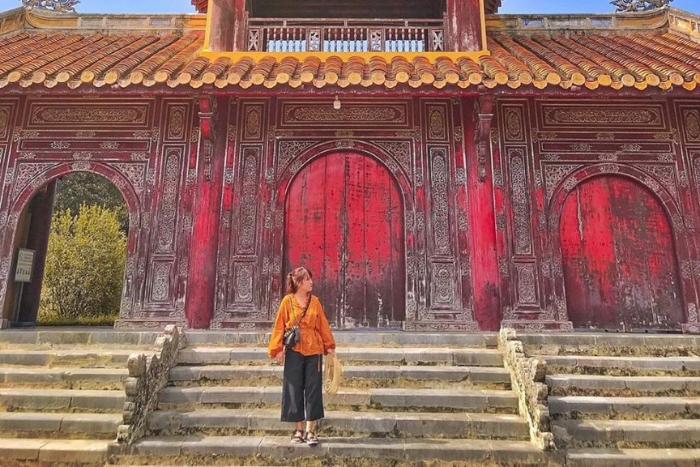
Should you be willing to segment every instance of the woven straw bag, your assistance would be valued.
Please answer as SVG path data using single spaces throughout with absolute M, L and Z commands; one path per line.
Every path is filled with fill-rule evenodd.
M 327 355 L 324 366 L 323 379 L 324 379 L 323 384 L 324 389 L 327 394 L 336 394 L 340 386 L 342 375 L 342 366 L 337 356 L 338 355 Z

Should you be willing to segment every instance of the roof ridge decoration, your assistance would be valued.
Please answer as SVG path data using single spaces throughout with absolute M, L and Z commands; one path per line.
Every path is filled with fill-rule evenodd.
M 612 0 L 610 3 L 617 8 L 616 12 L 626 13 L 627 12 L 649 11 L 667 6 L 674 0 Z
M 22 0 L 24 7 L 29 10 L 34 9 L 45 10 L 60 13 L 77 13 L 74 6 L 81 2 L 78 0 Z

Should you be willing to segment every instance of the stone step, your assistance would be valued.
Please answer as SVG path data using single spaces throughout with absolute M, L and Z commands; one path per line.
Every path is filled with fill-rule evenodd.
M 594 396 L 625 396 L 629 397 L 657 395 L 668 396 L 700 396 L 700 377 L 664 376 L 612 376 L 558 374 L 546 376 L 546 382 L 550 389 L 550 395 L 561 396 L 589 395 Z
M 657 376 L 674 374 L 689 376 L 700 375 L 700 357 L 627 357 L 605 356 L 545 356 L 549 373 L 599 374 L 610 375 L 640 375 Z
M 696 467 L 700 461 L 700 449 L 634 449 L 588 448 L 586 449 L 578 449 L 569 451 L 566 456 L 566 467 L 692 467 Z
M 329 409 L 343 407 L 358 407 L 382 409 L 393 409 L 397 408 L 421 410 L 435 409 L 452 410 L 460 410 L 470 412 L 486 412 L 517 413 L 518 401 L 513 392 L 504 390 L 471 390 L 463 389 L 455 390 L 435 389 L 431 390 L 419 389 L 346 389 L 332 395 L 324 394 L 324 402 Z M 159 392 L 159 406 L 162 410 L 173 409 L 184 410 L 188 408 L 219 405 L 229 408 L 238 408 L 242 406 L 278 406 L 281 401 L 282 388 L 277 386 L 263 387 L 236 387 L 215 386 L 211 387 L 166 387 Z
M 42 437 L 47 437 L 46 432 L 50 432 L 52 437 L 73 437 L 77 434 L 90 438 L 115 439 L 118 427 L 122 422 L 122 414 L 59 413 L 27 413 L 17 412 L 15 413 L 0 413 L 0 432 L 25 433 L 42 433 Z
M 76 390 L 4 389 L 0 388 L 0 408 L 7 412 L 18 411 L 26 411 L 81 412 L 122 413 L 125 399 L 125 392 L 109 390 L 104 391 L 96 390 Z
M 574 348 L 588 347 L 593 348 L 650 348 L 673 347 L 700 348 L 700 336 L 688 334 L 607 333 L 578 332 L 562 333 L 519 333 L 517 338 L 527 345 L 547 345 L 568 346 Z
M 340 347 L 337 351 L 337 355 L 343 364 L 348 366 L 349 362 L 407 364 L 412 362 L 421 364 L 469 366 L 490 366 L 501 367 L 503 363 L 502 354 L 497 349 L 475 348 L 384 348 L 362 347 Z M 268 356 L 266 347 L 189 347 L 179 352 L 179 365 L 228 365 L 246 362 L 265 362 L 269 364 L 274 364 Z
M 128 370 L 115 368 L 74 368 L 0 367 L 0 387 L 25 387 L 79 389 L 123 389 L 124 383 L 128 377 Z
M 364 465 L 372 465 L 370 459 L 381 459 L 395 461 L 409 461 L 414 463 L 436 459 L 446 462 L 477 463 L 483 465 L 487 460 L 496 465 L 545 466 L 549 464 L 549 455 L 539 450 L 528 441 L 488 440 L 371 439 L 363 438 L 321 437 L 319 445 L 311 449 L 303 444 L 297 445 L 291 444 L 289 436 L 241 437 L 215 436 L 207 437 L 156 437 L 139 440 L 129 448 L 129 455 L 163 460 L 176 457 L 180 460 L 189 458 L 201 460 L 204 455 L 220 463 L 228 458 L 242 460 L 258 457 L 277 459 L 296 459 L 309 457 L 320 458 L 324 456 L 340 458 L 365 459 Z
M 96 464 L 103 465 L 108 459 L 108 447 L 112 441 L 102 440 L 76 439 L 72 440 L 42 439 L 26 439 L 0 438 L 0 459 L 23 461 L 26 465 L 37 465 L 35 464 L 26 464 L 29 461 L 38 462 L 42 465 L 52 465 L 56 463 L 75 465 L 80 464 Z
M 98 349 L 74 350 L 60 350 L 56 349 L 34 350 L 0 350 L 0 366 L 37 366 L 60 367 L 97 368 L 114 367 L 125 368 L 127 360 L 132 353 L 151 353 L 142 351 L 127 349 Z
M 12 329 L 7 331 L 0 332 L 0 348 L 7 349 L 22 347 L 34 349 L 43 348 L 69 348 L 73 349 L 93 346 L 101 348 L 150 348 L 161 333 L 152 331 L 120 331 L 110 327 L 91 328 L 79 327 L 61 327 L 53 328 Z
M 371 366 L 367 365 L 343 366 L 343 386 L 382 386 L 390 383 L 395 387 L 401 379 L 417 382 L 423 381 L 427 385 L 458 383 L 466 383 L 510 387 L 510 374 L 505 368 L 497 367 L 416 366 L 386 365 Z M 238 384 L 268 384 L 272 381 L 282 380 L 283 367 L 264 365 L 253 366 L 249 365 L 237 366 L 219 365 L 211 366 L 179 366 L 172 369 L 169 374 L 170 381 L 176 384 L 193 383 L 201 383 L 210 385 L 227 383 L 234 381 Z
M 553 427 L 555 433 L 562 434 L 557 438 L 564 439 L 567 447 L 632 447 L 669 448 L 700 448 L 700 420 L 680 420 L 641 421 L 637 420 L 592 420 L 588 421 L 570 420 L 554 422 Z
M 162 332 L 158 331 L 142 331 L 120 330 L 109 327 L 90 328 L 80 327 L 64 327 L 56 328 L 14 329 L 0 333 L 0 348 L 10 348 L 24 345 L 29 346 L 80 345 L 151 346 Z M 335 340 L 341 346 L 397 346 L 401 347 L 420 346 L 493 347 L 497 347 L 497 332 L 467 333 L 452 332 L 448 333 L 432 332 L 410 333 L 399 331 L 354 331 L 334 331 Z M 252 345 L 263 346 L 268 343 L 270 333 L 266 331 L 246 331 L 242 332 L 230 330 L 187 330 L 187 340 L 194 346 Z
M 678 418 L 695 419 L 700 418 L 700 398 L 664 397 L 606 397 L 584 396 L 556 396 L 548 398 L 549 411 L 553 418 L 573 418 L 578 419 L 585 418 L 627 420 L 671 419 Z
M 378 437 L 385 436 L 408 438 L 438 437 L 442 438 L 529 439 L 529 430 L 526 422 L 518 415 L 471 413 L 434 413 L 326 411 L 324 419 L 318 422 L 318 431 L 330 435 L 353 435 Z M 199 410 L 192 412 L 156 411 L 150 415 L 148 423 L 149 430 L 155 434 L 193 434 L 198 433 L 228 435 L 262 432 L 273 433 L 288 433 L 292 424 L 280 421 L 280 411 L 272 409 L 218 409 L 216 410 Z

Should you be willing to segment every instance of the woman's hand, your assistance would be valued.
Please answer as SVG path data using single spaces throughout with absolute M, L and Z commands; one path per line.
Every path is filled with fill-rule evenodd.
M 330 357 L 334 357 L 336 354 L 336 353 L 334 349 L 328 349 L 327 351 L 327 355 L 332 356 Z
M 274 358 L 277 363 L 281 364 L 284 362 L 285 354 L 284 350 L 282 351 L 280 351 Z

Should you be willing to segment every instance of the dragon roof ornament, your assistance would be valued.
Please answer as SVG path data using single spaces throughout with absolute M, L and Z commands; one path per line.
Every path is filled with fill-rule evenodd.
M 616 12 L 620 12 L 624 13 L 629 12 L 649 11 L 667 6 L 674 0 L 613 0 L 609 2 L 617 8 Z
M 22 0 L 23 6 L 27 9 L 32 9 L 43 10 L 61 13 L 76 13 L 75 7 L 81 0 Z

